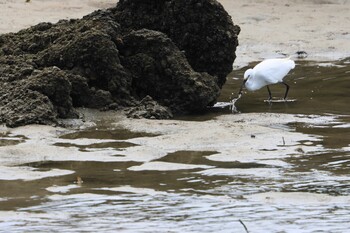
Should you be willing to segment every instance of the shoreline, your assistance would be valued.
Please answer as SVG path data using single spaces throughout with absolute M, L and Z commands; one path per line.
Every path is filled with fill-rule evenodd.
M 127 119 L 119 112 L 100 113 L 96 110 L 88 110 L 85 114 L 87 123 L 76 120 L 67 121 L 67 129 L 56 127 L 40 125 L 25 126 L 12 129 L 1 127 L 0 134 L 7 138 L 16 135 L 27 135 L 29 142 L 20 143 L 16 145 L 7 145 L 0 148 L 0 153 L 8 156 L 1 158 L 3 164 L 11 165 L 33 160 L 38 161 L 49 159 L 46 155 L 49 150 L 55 156 L 64 155 L 58 159 L 65 160 L 71 160 L 71 153 L 77 153 L 77 160 L 84 160 L 81 152 L 69 149 L 62 150 L 52 145 L 60 140 L 59 135 L 70 130 L 77 130 L 95 126 L 100 121 L 106 121 L 111 129 L 116 126 L 114 122 L 120 127 L 133 131 L 146 132 L 151 129 L 157 129 L 165 133 L 163 137 L 165 141 L 158 141 L 158 139 L 146 138 L 128 141 L 137 144 L 147 143 L 144 147 L 125 150 L 125 159 L 130 159 L 128 154 L 135 155 L 132 159 L 146 162 L 153 159 L 152 153 L 159 153 L 158 149 L 176 143 L 177 147 L 165 149 L 167 153 L 178 150 L 191 150 L 207 148 L 212 130 L 226 139 L 232 139 L 239 144 L 244 144 L 253 134 L 257 134 L 255 130 L 259 130 L 258 136 L 253 141 L 259 141 L 262 148 L 272 146 L 266 143 L 265 137 L 271 137 L 271 141 L 278 141 L 277 145 L 271 145 L 278 148 L 281 143 L 282 135 L 287 134 L 292 136 L 294 142 L 302 140 L 312 140 L 313 136 L 290 132 L 284 125 L 298 120 L 302 122 L 308 117 L 302 119 L 296 115 L 290 114 L 283 115 L 283 122 L 276 122 L 276 114 L 260 114 L 252 113 L 233 115 L 225 115 L 202 122 L 174 120 L 163 120 L 165 121 Z M 300 42 L 301 47 L 291 46 L 299 35 L 284 43 L 278 42 L 287 39 L 293 31 L 288 27 L 299 25 L 295 22 L 283 21 L 288 26 L 284 27 L 274 15 L 268 15 L 268 11 L 258 19 L 251 16 L 258 6 L 266 10 L 272 3 L 267 4 L 239 1 L 219 0 L 231 15 L 237 12 L 233 17 L 234 23 L 240 25 L 242 30 L 239 36 L 240 44 L 237 51 L 237 58 L 233 67 L 242 67 L 253 61 L 278 54 L 279 52 L 288 53 L 296 52 L 296 50 L 305 50 L 310 55 L 307 59 L 313 58 L 315 54 L 321 54 L 325 57 L 331 58 L 323 47 L 329 40 L 310 47 L 310 43 Z M 303 9 L 299 14 L 309 17 L 310 6 L 302 8 L 302 3 L 286 6 L 286 0 L 278 3 L 271 11 L 275 11 L 279 6 L 283 6 L 279 14 L 285 13 L 291 9 Z M 53 10 L 55 17 L 47 17 L 44 21 L 54 20 L 56 16 L 64 19 L 68 15 L 73 18 L 78 17 L 84 12 L 77 12 L 75 8 L 69 8 L 63 12 Z M 339 47 L 333 50 L 332 58 L 338 60 L 341 56 L 336 56 L 336 51 L 342 51 L 341 55 L 348 56 L 347 50 L 340 46 L 346 46 L 342 37 L 330 42 L 335 43 L 339 40 Z M 279 31 L 272 40 L 256 43 L 262 38 L 258 30 L 265 30 L 269 31 L 274 30 Z M 105 150 L 95 157 L 89 155 L 92 160 L 109 161 L 112 151 Z M 350 6 L 350 0 L 345 6 L 338 4 L 321 4 L 323 9 L 332 9 L 342 7 L 347 10 Z M 324 30 L 312 35 L 305 39 L 311 41 L 310 37 L 319 36 L 329 32 L 324 28 Z M 2 10 L 6 9 L 7 4 L 15 2 L 0 0 L 0 4 L 4 4 L 0 13 L 3 18 Z M 251 153 L 251 149 L 240 149 L 241 154 Z M 8 174 L 18 173 L 18 169 L 8 169 Z M 237 148 L 233 147 L 230 152 L 223 152 L 222 155 L 229 155 Z M 43 147 L 33 147 L 37 142 L 44 143 Z M 298 150 L 299 144 L 295 143 L 291 150 Z M 174 131 L 180 131 L 178 138 L 173 137 Z M 81 4 L 85 10 L 90 9 L 87 4 Z M 223 159 L 219 156 L 212 156 L 213 160 Z M 309 28 L 318 27 L 317 24 L 309 24 Z M 44 135 L 47 133 L 49 140 L 42 140 Z M 193 135 L 197 135 L 195 144 L 192 139 Z M 261 148 L 255 148 L 257 153 L 261 152 Z M 212 150 L 218 150 L 217 146 L 213 145 Z M 262 120 L 273 123 L 266 125 Z M 243 11 L 236 11 L 238 5 Z M 300 31 L 301 35 L 308 34 L 304 31 Z M 276 129 L 276 125 L 283 125 L 282 127 Z M 334 17 L 346 17 L 340 14 Z M 226 141 L 225 146 L 229 145 L 230 141 Z M 142 152 L 147 153 L 143 159 Z M 278 24 L 281 30 L 275 29 Z M 220 138 L 216 137 L 216 141 L 220 142 Z M 289 150 L 287 154 L 296 152 Z M 316 53 L 310 53 L 314 48 Z M 238 157 L 244 160 L 244 155 Z M 255 25 L 259 29 L 254 31 Z M 163 152 L 158 156 L 165 156 Z M 83 143 L 92 143 L 85 140 Z M 73 0 L 72 4 L 79 1 Z M 309 6 L 315 3 L 305 4 Z M 7 155 L 13 155 L 12 159 Z M 90 3 L 98 1 L 87 1 Z M 299 22 L 304 19 L 300 17 Z M 26 158 L 16 158 L 16 156 L 22 157 Z M 339 24 L 340 28 L 345 27 Z
M 260 1 L 241 1 L 219 0 L 232 17 L 234 23 L 241 27 L 241 32 L 238 37 L 240 45 L 238 46 L 236 54 L 237 58 L 234 64 L 234 68 L 245 66 L 251 62 L 269 58 L 280 57 L 293 55 L 298 51 L 304 51 L 309 55 L 305 60 L 324 61 L 335 61 L 350 57 L 350 35 L 347 26 L 350 22 L 350 18 L 348 12 L 350 12 L 350 1 L 347 0 L 343 1 L 336 0 L 324 1 L 308 1 L 294 0 L 290 1 L 284 0 L 275 2 L 266 0 Z
M 324 2 L 312 1 L 305 2 L 300 0 L 271 2 L 267 0 L 257 2 L 253 1 L 243 1 L 219 0 L 227 12 L 231 15 L 233 22 L 241 27 L 241 31 L 238 37 L 239 43 L 236 53 L 237 57 L 233 65 L 234 69 L 242 68 L 252 62 L 261 60 L 265 58 L 279 57 L 292 55 L 299 51 L 304 51 L 308 53 L 307 60 L 324 61 L 336 61 L 350 56 L 349 46 L 350 36 L 347 26 L 350 22 L 350 1 L 329 0 Z M 90 0 L 82 2 L 77 0 L 63 0 L 58 3 L 53 1 L 33 0 L 28 3 L 21 1 L 0 0 L 0 33 L 15 32 L 42 22 L 56 22 L 61 19 L 79 18 L 95 10 L 112 7 L 119 1 L 107 0 L 102 3 L 96 0 Z M 22 15 L 16 18 L 15 15 Z
M 29 125 L 12 128 L 0 124 L 0 181 L 4 188 L 1 193 L 0 225 L 8 231 L 22 229 L 29 231 L 40 231 L 50 225 L 54 231 L 66 231 L 73 228 L 83 231 L 114 231 L 119 230 L 127 232 L 172 230 L 176 232 L 221 231 L 243 230 L 243 220 L 251 232 L 307 231 L 346 231 L 349 227 L 346 220 L 349 198 L 349 161 L 350 112 L 347 107 L 348 96 L 340 101 L 335 98 L 343 98 L 349 79 L 349 62 L 337 67 L 337 60 L 350 55 L 348 50 L 350 38 L 344 29 L 349 23 L 327 26 L 322 24 L 333 17 L 337 20 L 350 20 L 343 12 L 350 13 L 350 0 L 308 1 L 295 0 L 285 1 L 219 0 L 232 16 L 233 22 L 241 27 L 240 45 L 237 49 L 234 69 L 243 68 L 230 73 L 240 75 L 247 65 L 262 59 L 292 54 L 299 50 L 307 52 L 309 56 L 295 70 L 295 87 L 299 87 L 293 96 L 298 97 L 297 104 L 281 103 L 282 107 L 273 108 L 270 104 L 261 109 L 255 102 L 263 100 L 263 94 L 241 104 L 248 108 L 237 114 L 218 112 L 165 120 L 127 118 L 123 110 L 101 111 L 97 109 L 76 108 L 80 119 L 60 119 L 57 125 Z M 24 8 L 25 17 L 14 18 L 22 13 L 3 15 L 8 6 L 28 6 L 25 0 L 0 0 L 0 34 L 4 28 L 10 30 L 12 21 L 18 29 L 30 23 L 80 17 L 93 10 L 115 4 L 115 0 L 58 1 L 30 0 L 31 7 Z M 336 31 L 334 38 L 322 40 L 332 31 Z M 288 15 L 293 15 L 295 10 L 299 19 L 288 20 Z M 222 90 L 226 91 L 237 84 L 228 83 Z M 318 6 L 322 11 L 314 13 L 313 6 Z M 336 113 L 327 111 L 334 105 Z M 311 16 L 320 21 L 307 21 Z M 274 34 L 267 38 L 264 32 Z M 318 5 L 314 2 L 328 2 Z M 329 16 L 322 19 L 322 13 Z
M 286 157 L 292 154 L 298 155 L 302 151 L 313 151 L 321 150 L 319 143 L 320 139 L 318 135 L 305 134 L 291 130 L 286 125 L 295 122 L 313 125 L 325 125 L 337 122 L 337 118 L 333 116 L 314 116 L 277 113 L 249 113 L 222 115 L 203 121 L 131 119 L 119 112 L 102 112 L 92 109 L 79 109 L 79 112 L 85 116 L 83 120 L 77 120 L 69 128 L 55 127 L 43 125 L 30 125 L 14 128 L 0 127 L 0 135 L 7 135 L 2 138 L 14 142 L 0 148 L 0 154 L 8 156 L 0 156 L 1 168 L 6 170 L 6 174 L 1 175 L 0 179 L 28 179 L 26 174 L 30 173 L 34 175 L 33 179 L 47 176 L 57 176 L 61 171 L 44 172 L 32 170 L 18 165 L 43 161 L 96 161 L 105 162 L 134 161 L 148 163 L 177 151 L 216 151 L 208 159 L 219 161 L 255 162 L 258 160 L 267 165 L 279 166 L 285 164 L 280 161 L 281 150 Z M 59 136 L 91 129 L 107 129 L 111 131 L 120 129 L 128 132 L 141 133 L 140 136 L 123 139 L 104 139 L 79 137 L 74 139 L 63 138 Z M 106 142 L 125 142 L 135 144 L 120 151 L 110 148 L 93 151 L 80 151 L 78 146 Z M 67 147 L 57 145 L 67 143 L 72 145 Z M 303 144 L 299 141 L 312 142 Z M 21 170 L 23 175 L 17 172 Z M 64 174 L 69 171 L 63 170 Z M 124 157 L 115 156 L 117 154 Z

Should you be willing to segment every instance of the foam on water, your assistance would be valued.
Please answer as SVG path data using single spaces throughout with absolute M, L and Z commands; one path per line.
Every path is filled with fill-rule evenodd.
M 268 104 L 263 102 L 267 94 L 264 90 L 254 93 L 245 93 L 232 101 L 218 103 L 224 108 L 209 117 L 203 116 L 186 120 L 133 120 L 111 114 L 95 112 L 84 112 L 84 116 L 103 116 L 98 123 L 88 123 L 92 127 L 73 130 L 43 126 L 30 126 L 14 129 L 1 128 L 0 160 L 1 164 L 0 188 L 0 232 L 34 232 L 49 231 L 68 232 L 74 229 L 90 232 L 102 231 L 139 232 L 244 232 L 242 221 L 250 232 L 346 232 L 350 227 L 348 219 L 350 212 L 350 156 L 349 99 L 347 90 L 349 63 L 344 62 L 335 66 L 318 66 L 314 63 L 299 64 L 291 75 L 291 97 L 299 100 L 294 102 Z M 231 80 L 224 86 L 222 100 L 227 101 L 235 87 L 239 86 L 239 80 Z M 270 87 L 275 96 L 280 96 L 284 90 Z M 240 110 L 242 114 L 232 114 L 229 105 Z M 85 182 L 76 184 L 77 177 Z

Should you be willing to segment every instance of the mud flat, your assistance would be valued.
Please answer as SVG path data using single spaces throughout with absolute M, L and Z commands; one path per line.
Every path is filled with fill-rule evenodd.
M 2 170 L 7 171 L 1 174 L 0 180 L 11 180 L 22 179 L 26 180 L 39 179 L 48 176 L 66 175 L 73 171 L 55 169 L 45 172 L 25 166 L 16 167 L 22 164 L 50 161 L 90 161 L 111 162 L 130 161 L 139 162 L 143 164 L 130 167 L 131 170 L 157 170 L 165 168 L 169 170 L 203 168 L 207 168 L 206 174 L 225 172 L 225 170 L 209 170 L 214 167 L 199 164 L 190 166 L 182 164 L 155 161 L 177 151 L 211 151 L 207 158 L 214 161 L 248 163 L 258 163 L 268 166 L 289 166 L 282 159 L 292 155 L 297 156 L 306 153 L 319 152 L 325 150 L 322 145 L 322 138 L 317 135 L 310 135 L 296 132 L 286 125 L 298 122 L 304 124 L 321 126 L 336 122 L 336 118 L 332 116 L 315 116 L 265 113 L 228 115 L 223 115 L 207 121 L 190 121 L 168 120 L 130 119 L 119 113 L 103 112 L 97 110 L 79 109 L 80 113 L 85 115 L 84 122 L 79 120 L 72 124 L 70 129 L 65 128 L 37 125 L 24 126 L 11 129 L 2 126 L 0 133 L 5 136 L 2 139 L 5 146 L 0 147 L 0 158 Z M 86 146 L 105 143 L 117 143 L 119 142 L 130 143 L 130 147 L 120 149 L 106 146 L 99 149 L 91 149 L 81 150 L 80 146 Z M 75 132 L 83 132 L 90 129 L 95 132 L 74 137 L 58 137 Z M 140 135 L 124 138 L 120 137 L 122 131 L 140 133 Z M 104 129 L 110 132 L 121 130 L 113 137 L 108 137 L 101 136 Z
M 213 160 L 225 161 L 253 162 L 257 159 L 250 154 L 259 154 L 266 165 L 287 165 L 280 160 L 276 160 L 274 156 L 297 154 L 301 151 L 323 150 L 318 143 L 319 136 L 296 133 L 285 125 L 293 122 L 316 123 L 332 122 L 334 118 L 321 116 L 311 117 L 305 115 L 248 113 L 235 115 L 225 115 L 206 121 L 188 121 L 168 120 L 164 121 L 142 120 L 131 120 L 116 112 L 102 113 L 97 111 L 79 110 L 84 116 L 85 124 L 80 120 L 67 121 L 68 129 L 38 125 L 25 126 L 13 129 L 1 127 L 3 145 L 0 149 L 2 170 L 6 171 L 0 179 L 38 179 L 48 176 L 64 175 L 73 172 L 68 170 L 46 172 L 36 171 L 27 167 L 15 167 L 15 165 L 48 160 L 82 160 L 109 161 L 132 160 L 146 163 L 133 169 L 154 169 L 161 164 L 151 162 L 170 153 L 183 150 L 214 151 L 208 158 Z M 322 3 L 315 1 L 306 2 L 300 1 L 261 1 L 257 3 L 253 1 L 229 1 L 220 1 L 236 23 L 241 26 L 237 59 L 233 66 L 239 67 L 262 58 L 284 54 L 291 54 L 298 50 L 306 51 L 311 59 L 325 59 L 331 61 L 348 56 L 349 35 L 345 28 L 350 20 L 348 14 L 350 6 L 350 1 L 329 1 Z M 115 5 L 115 1 L 106 1 L 101 5 L 100 1 L 65 1 L 70 4 L 34 0 L 29 3 L 1 0 L 1 16 L 0 33 L 11 32 L 36 24 L 41 21 L 55 22 L 60 19 L 81 17 L 94 9 L 110 7 Z M 121 152 L 110 148 L 98 151 L 82 152 L 74 147 L 56 147 L 54 143 L 67 143 L 71 140 L 58 138 L 58 136 L 88 127 L 100 129 L 101 124 L 106 128 L 120 128 L 133 131 L 160 134 L 156 137 L 140 137 L 126 141 L 139 145 L 125 149 Z M 87 145 L 99 142 L 111 142 L 115 140 L 89 139 L 80 138 L 72 141 L 76 145 Z M 26 12 L 24 17 L 18 17 L 12 12 Z M 123 154 L 123 158 L 113 157 L 114 153 Z M 310 143 L 302 144 L 301 141 Z M 164 164 L 170 169 L 169 164 Z
M 115 222 L 124 232 L 149 231 L 173 230 L 178 232 L 221 231 L 244 230 L 238 219 L 242 219 L 251 232 L 279 232 L 283 231 L 308 232 L 315 231 L 344 232 L 350 227 L 346 216 L 349 216 L 349 142 L 349 117 L 341 110 L 348 107 L 345 96 L 349 62 L 344 60 L 339 71 L 336 61 L 341 58 L 349 57 L 349 34 L 347 30 L 349 22 L 350 1 L 283 1 L 243 1 L 219 0 L 241 29 L 234 68 L 238 68 L 263 58 L 281 56 L 299 51 L 307 51 L 310 60 L 317 60 L 311 67 L 300 62 L 296 81 L 305 80 L 306 87 L 299 90 L 298 101 L 289 106 L 282 103 L 278 109 L 285 113 L 275 113 L 275 107 L 267 108 L 262 101 L 254 99 L 248 103 L 244 114 L 230 114 L 229 110 L 220 114 L 189 117 L 185 120 L 165 120 L 129 119 L 121 112 L 116 111 L 102 112 L 90 109 L 77 109 L 81 119 L 61 121 L 65 128 L 40 125 L 30 125 L 14 128 L 0 127 L 0 182 L 3 188 L 0 193 L 0 228 L 9 231 L 30 231 L 37 232 L 51 226 L 53 231 L 68 231 L 73 228 L 89 231 L 116 231 Z M 43 21 L 56 22 L 60 19 L 79 18 L 95 9 L 113 7 L 117 1 L 93 1 L 65 0 L 57 1 L 31 0 L 29 4 L 24 1 L 0 0 L 0 33 L 14 32 Z M 295 105 L 303 109 L 304 114 L 289 114 Z M 323 97 L 319 89 L 326 90 L 328 86 L 337 87 Z M 334 67 L 320 78 L 318 72 L 327 70 L 322 65 Z M 334 104 L 338 95 L 345 99 L 340 106 Z M 262 104 L 269 113 L 255 113 Z M 322 80 L 324 88 L 311 86 L 318 80 Z M 80 175 L 84 181 L 83 185 L 73 182 Z M 319 100 L 307 105 L 311 97 Z M 334 114 L 328 112 L 333 106 L 337 110 Z M 320 92 L 313 97 L 309 92 Z M 319 61 L 328 61 L 318 65 Z M 318 114 L 312 111 L 317 108 Z
M 237 57 L 234 64 L 235 67 L 246 65 L 250 62 L 272 57 L 287 55 L 292 55 L 298 51 L 304 51 L 308 53 L 308 60 L 329 61 L 350 57 L 350 53 L 348 49 L 350 42 L 350 34 L 347 26 L 350 21 L 350 17 L 348 13 L 350 9 L 350 1 L 335 0 L 325 1 L 305 1 L 297 0 L 289 1 L 283 0 L 278 2 L 265 0 L 261 1 L 240 1 L 220 0 L 220 1 L 236 23 L 241 26 L 241 32 L 239 36 L 239 46 L 236 53 Z
M 63 19 L 80 18 L 83 16 L 88 14 L 97 9 L 102 9 L 115 6 L 117 1 L 113 0 L 106 0 L 102 1 L 94 0 L 88 0 L 83 2 L 76 0 L 71 1 L 67 0 L 59 1 L 31 0 L 29 2 L 23 1 L 0 0 L 0 13 L 1 11 L 0 33 L 16 32 L 20 30 L 37 24 L 43 22 L 50 22 L 55 23 Z M 22 17 L 16 17 L 20 15 Z
M 250 62 L 259 60 L 266 57 L 272 57 L 282 53 L 293 54 L 297 51 L 304 51 L 308 53 L 310 60 L 335 60 L 350 56 L 349 47 L 350 35 L 348 31 L 350 4 L 349 0 L 309 1 L 295 0 L 291 1 L 283 0 L 278 2 L 265 0 L 261 1 L 242 1 L 218 0 L 232 17 L 233 21 L 242 28 L 239 38 L 240 45 L 237 49 L 237 58 L 234 64 L 235 67 L 240 67 Z M 0 33 L 15 32 L 44 21 L 55 22 L 61 19 L 79 18 L 97 9 L 107 8 L 115 6 L 118 1 L 114 0 L 99 1 L 95 0 L 90 0 L 82 2 L 78 0 L 65 0 L 59 1 L 31 0 L 29 4 L 24 1 L 0 0 Z

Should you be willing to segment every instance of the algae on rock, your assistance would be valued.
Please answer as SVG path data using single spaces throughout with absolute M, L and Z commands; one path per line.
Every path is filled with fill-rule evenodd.
M 33 123 L 46 124 L 55 124 L 58 118 L 79 117 L 74 107 L 85 107 L 109 109 L 140 108 L 146 101 L 156 107 L 142 109 L 150 112 L 140 116 L 156 118 L 168 118 L 175 114 L 182 114 L 199 111 L 215 103 L 227 75 L 232 69 L 232 64 L 235 58 L 235 49 L 238 44 L 237 37 L 240 28 L 234 24 L 219 2 L 211 0 L 120 0 L 115 8 L 96 11 L 80 19 L 62 20 L 55 24 L 49 23 L 42 23 L 19 32 L 0 35 L 0 122 L 12 127 Z

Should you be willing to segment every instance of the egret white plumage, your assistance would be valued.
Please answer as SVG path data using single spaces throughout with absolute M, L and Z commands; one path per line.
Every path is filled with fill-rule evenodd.
M 295 62 L 289 58 L 285 58 L 281 59 L 267 59 L 263 61 L 256 65 L 253 69 L 249 69 L 245 71 L 244 75 L 244 79 L 243 83 L 239 92 L 239 97 L 241 96 L 244 85 L 248 91 L 254 91 L 260 89 L 266 85 L 269 95 L 269 101 L 273 100 L 272 99 L 272 95 L 270 90 L 269 85 L 280 83 L 284 84 L 286 87 L 286 91 L 284 96 L 284 100 L 286 100 L 288 93 L 289 89 L 289 85 L 285 82 L 283 80 L 290 70 L 295 67 Z

